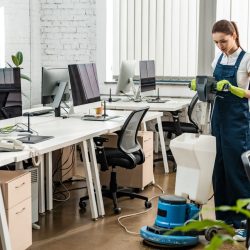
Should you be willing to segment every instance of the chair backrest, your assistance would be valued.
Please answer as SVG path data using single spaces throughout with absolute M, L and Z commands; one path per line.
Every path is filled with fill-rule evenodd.
M 194 108 L 199 98 L 198 97 L 198 93 L 196 93 L 193 97 L 188 107 L 188 117 L 190 121 L 197 129 L 198 131 L 199 129 L 199 128 L 196 122 L 193 120 L 192 115 Z
M 125 122 L 121 130 L 120 129 L 117 145 L 118 148 L 124 152 L 128 154 L 129 154 L 133 153 L 141 149 L 141 147 L 137 139 L 138 130 L 141 122 L 149 108 L 150 107 L 146 107 L 146 108 L 135 110 L 131 112 L 131 113 Z
M 9 106 L 0 108 L 0 111 L 4 119 L 13 118 L 15 117 L 22 116 L 22 106 L 20 105 L 12 105 L 14 106 Z

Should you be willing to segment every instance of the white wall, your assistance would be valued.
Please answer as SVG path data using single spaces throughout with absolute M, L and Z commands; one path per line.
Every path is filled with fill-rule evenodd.
M 22 72 L 32 78 L 32 84 L 22 79 L 22 90 L 29 98 L 23 97 L 23 104 L 24 108 L 41 103 L 41 66 L 61 66 L 65 67 L 71 63 L 84 63 L 96 61 L 96 17 L 95 0 L 0 0 L 0 7 L 3 6 L 5 14 L 5 61 L 11 62 L 11 55 L 19 51 L 23 51 L 24 59 Z
M 0 35 L 1 33 L 0 40 L 0 66 L 2 69 L 5 65 L 5 24 L 4 11 L 4 7 L 2 6 L 0 6 Z
M 32 80 L 31 86 L 27 81 L 22 83 L 24 92 L 29 95 L 31 93 L 32 97 L 28 100 L 24 97 L 24 107 L 28 107 L 30 103 L 35 104 L 40 103 L 41 89 L 41 66 L 58 66 L 65 67 L 71 63 L 79 63 L 96 62 L 101 89 L 102 93 L 108 93 L 110 88 L 115 89 L 115 84 L 107 85 L 102 83 L 106 80 L 109 80 L 109 73 L 112 69 L 108 69 L 106 63 L 109 57 L 110 39 L 109 35 L 106 35 L 105 25 L 106 21 L 111 22 L 110 15 L 106 10 L 109 10 L 109 5 L 112 0 L 0 0 L 0 5 L 5 7 L 5 26 L 6 61 L 11 61 L 11 54 L 15 53 L 19 50 L 24 53 L 23 73 L 31 76 Z M 163 96 L 188 96 L 192 95 L 187 87 L 177 86 L 161 86 Z M 205 39 L 210 38 L 210 34 L 204 34 Z M 204 5 L 203 9 L 208 9 Z
M 77 63 L 81 63 L 96 62 L 96 19 L 95 0 L 41 0 L 41 32 L 42 62 L 43 66 L 55 66 L 67 67 L 68 64 Z
M 30 39 L 31 49 L 30 54 L 31 52 L 30 59 L 31 63 L 30 68 L 30 75 L 32 80 L 31 89 L 31 103 L 32 105 L 36 104 L 41 103 L 41 89 L 40 85 L 41 81 L 41 46 L 40 25 L 40 0 L 30 0 L 30 30 L 31 28 Z
M 37 84 L 38 80 L 37 75 L 33 73 L 40 67 L 40 58 L 35 51 L 38 51 L 32 46 L 40 43 L 40 33 L 39 31 L 34 38 L 33 34 L 41 28 L 39 22 L 40 16 L 39 9 L 40 5 L 38 0 L 32 0 L 32 5 L 31 4 L 31 0 L 0 0 L 0 6 L 4 7 L 5 34 L 5 56 L 4 61 L 12 64 L 11 55 L 15 54 L 18 51 L 22 51 L 24 59 L 23 64 L 20 66 L 23 68 L 21 72 L 31 77 L 32 83 L 22 79 L 22 91 L 28 97 L 22 96 L 24 109 L 25 108 L 29 107 L 34 100 L 34 98 L 31 98 L 31 86 Z M 30 23 L 30 16 L 34 22 Z M 31 9 L 30 6 L 33 6 Z

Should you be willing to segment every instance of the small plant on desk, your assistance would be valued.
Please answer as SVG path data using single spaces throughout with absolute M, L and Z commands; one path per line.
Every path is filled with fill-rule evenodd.
M 12 61 L 15 66 L 13 66 L 9 63 L 7 61 L 8 66 L 12 68 L 18 68 L 23 69 L 19 66 L 23 63 L 23 56 L 22 52 L 18 51 L 16 54 L 11 56 Z M 24 79 L 30 82 L 31 82 L 31 78 L 24 74 L 21 74 L 21 79 Z M 30 102 L 30 99 L 26 94 L 22 92 L 23 97 L 24 95 Z

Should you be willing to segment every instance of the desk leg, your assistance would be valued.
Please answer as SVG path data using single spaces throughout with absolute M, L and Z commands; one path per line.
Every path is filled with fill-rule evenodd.
M 3 250 L 11 250 L 11 245 L 9 231 L 7 223 L 6 215 L 4 205 L 2 194 L 1 187 L 0 188 L 0 236 Z
M 168 164 L 166 151 L 164 138 L 163 134 L 162 125 L 161 118 L 159 117 L 157 117 L 157 121 L 159 134 L 161 147 L 163 160 L 164 168 L 165 173 L 169 173 L 169 169 Z
M 141 125 L 141 130 L 143 131 L 147 131 L 147 129 L 146 122 L 142 122 Z
M 18 170 L 22 170 L 23 168 L 23 163 L 21 160 L 20 162 L 16 162 L 15 165 L 15 169 Z
M 39 213 L 45 213 L 45 194 L 44 177 L 44 155 L 39 156 L 41 157 L 41 162 L 39 168 L 38 166 L 39 176 Z
M 87 143 L 88 142 L 84 141 L 80 144 L 81 147 L 81 151 L 83 159 L 84 169 L 85 167 L 86 181 L 87 187 L 89 199 L 90 207 L 91 211 L 92 219 L 96 219 L 98 218 L 98 214 L 97 209 L 95 195 L 94 190 L 92 177 L 90 165 L 88 154 L 88 150 Z
M 47 153 L 45 157 L 46 157 L 46 206 L 47 210 L 52 210 L 53 208 L 53 193 L 52 182 L 53 184 L 52 177 L 52 152 L 48 152 L 50 153 Z
M 154 142 L 154 152 L 157 154 L 159 151 L 159 143 L 158 145 L 159 139 L 159 133 L 158 132 L 154 132 L 155 139 Z
M 99 174 L 99 171 L 96 159 L 95 148 L 93 139 L 91 139 L 87 141 L 88 143 L 88 148 L 90 155 L 91 171 L 92 169 L 93 180 L 95 188 L 96 197 L 97 201 L 98 211 L 100 216 L 104 216 L 105 214 L 103 200 L 101 189 Z

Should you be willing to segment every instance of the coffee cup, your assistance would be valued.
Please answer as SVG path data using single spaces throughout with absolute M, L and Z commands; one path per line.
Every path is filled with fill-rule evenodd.
M 103 107 L 101 106 L 96 108 L 95 107 L 95 112 L 96 116 L 102 116 L 103 112 Z

